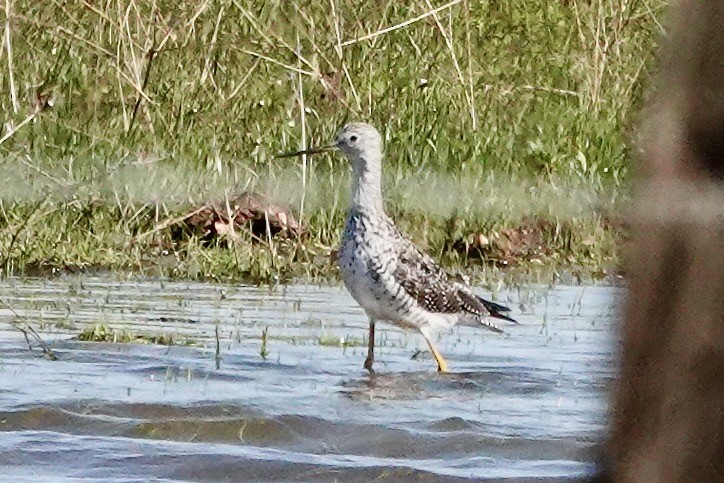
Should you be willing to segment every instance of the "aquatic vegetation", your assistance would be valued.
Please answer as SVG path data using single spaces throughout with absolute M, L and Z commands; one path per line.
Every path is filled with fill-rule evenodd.
M 169 333 L 155 335 L 139 334 L 123 329 L 117 329 L 110 327 L 104 323 L 97 323 L 87 327 L 77 336 L 77 340 L 91 342 L 129 343 L 167 345 L 195 345 L 197 343 L 187 337 L 181 338 L 173 334 Z
M 264 327 L 261 333 L 260 348 L 259 353 L 262 359 L 266 360 L 267 356 L 269 355 L 269 351 L 267 347 L 268 341 L 268 327 Z
M 360 338 L 345 336 L 338 336 L 323 334 L 317 338 L 317 344 L 321 346 L 334 347 L 340 347 L 344 348 L 351 347 L 365 347 L 367 343 Z

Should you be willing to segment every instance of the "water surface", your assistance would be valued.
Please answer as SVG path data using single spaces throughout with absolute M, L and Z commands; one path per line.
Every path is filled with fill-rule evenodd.
M 364 314 L 342 288 L 294 286 L 275 289 L 144 280 L 127 281 L 86 277 L 49 280 L 7 280 L 0 288 L 0 476 L 15 481 L 119 481 L 362 480 L 576 479 L 592 473 L 596 444 L 602 435 L 606 404 L 605 389 L 612 375 L 614 301 L 618 290 L 610 287 L 561 287 L 502 292 L 495 300 L 510 305 L 521 326 L 507 326 L 503 336 L 465 326 L 439 336 L 438 345 L 454 373 L 438 375 L 421 336 L 378 323 L 376 375 L 363 370 L 367 324 Z M 100 324 L 128 335 L 172 337 L 178 345 L 82 342 L 76 339 L 83 330 Z M 37 348 L 31 352 L 22 333 L 12 326 L 28 321 L 57 354 L 58 361 L 47 360 Z

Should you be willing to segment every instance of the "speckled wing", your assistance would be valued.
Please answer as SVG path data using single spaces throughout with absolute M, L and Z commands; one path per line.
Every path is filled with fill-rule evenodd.
M 488 316 L 516 322 L 499 312 L 510 311 L 507 307 L 487 301 L 478 297 L 467 287 L 459 283 L 451 281 L 443 270 L 427 255 L 422 252 L 410 241 L 400 235 L 401 239 L 397 244 L 397 264 L 394 274 L 394 279 L 418 304 L 422 308 L 432 313 L 469 315 L 474 316 L 481 325 L 496 332 L 503 332 L 498 327 L 485 320 Z
M 491 315 L 481 300 L 463 285 L 449 280 L 447 276 L 430 257 L 420 251 L 408 240 L 404 238 L 398 242 L 397 264 L 394 274 L 395 281 L 413 298 L 421 308 L 433 313 L 447 314 L 472 315 L 480 318 L 479 322 L 484 326 L 497 332 L 502 332 L 499 328 L 486 322 L 484 318 Z

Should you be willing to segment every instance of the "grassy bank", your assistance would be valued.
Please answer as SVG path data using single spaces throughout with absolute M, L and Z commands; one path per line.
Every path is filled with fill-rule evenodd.
M 331 257 L 344 215 L 348 174 L 344 161 L 325 156 L 306 164 L 273 159 L 276 153 L 328 140 L 346 120 L 364 120 L 379 126 L 386 139 L 389 161 L 385 168 L 389 210 L 405 231 L 451 268 L 474 267 L 482 278 L 492 270 L 535 272 L 544 277 L 565 270 L 590 274 L 616 265 L 622 232 L 619 221 L 627 196 L 632 127 L 652 58 L 663 1 L 513 2 L 462 1 L 436 11 L 441 4 L 384 2 L 231 2 L 55 3 L 12 1 L 6 11 L 0 107 L 6 120 L 1 144 L 0 247 L 3 275 L 26 273 L 39 269 L 94 268 L 224 280 L 326 279 L 335 275 Z M 147 233 L 204 202 L 251 189 L 287 203 L 306 228 L 305 237 L 260 242 L 245 234 L 230 248 L 223 242 L 204 245 L 196 237 L 174 238 L 171 228 Z M 497 245 L 532 230 L 542 249 L 529 248 L 517 259 Z

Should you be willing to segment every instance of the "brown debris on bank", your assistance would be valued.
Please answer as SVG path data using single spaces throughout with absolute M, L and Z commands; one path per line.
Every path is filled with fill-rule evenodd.
M 239 238 L 239 231 L 245 231 L 251 234 L 253 238 L 262 241 L 278 235 L 299 237 L 304 231 L 302 225 L 296 220 L 289 207 L 272 202 L 266 196 L 251 192 L 245 192 L 227 199 L 222 199 L 210 202 L 195 210 L 183 221 L 186 227 L 207 243 L 217 239 L 227 239 L 234 241 Z
M 528 219 L 521 222 L 518 226 L 493 230 L 483 230 L 465 238 L 454 241 L 452 249 L 469 257 L 478 258 L 485 261 L 489 261 L 501 266 L 513 265 L 523 261 L 536 263 L 553 253 L 553 249 L 550 245 L 551 241 L 557 237 L 567 238 L 570 245 L 570 228 L 547 220 Z

